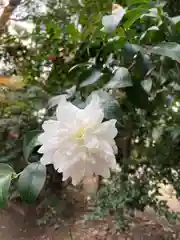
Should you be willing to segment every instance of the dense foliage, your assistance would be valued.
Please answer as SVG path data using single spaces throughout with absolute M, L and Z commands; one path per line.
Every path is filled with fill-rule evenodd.
M 54 108 L 58 102 L 58 95 L 67 94 L 70 101 L 80 107 L 85 106 L 91 94 L 95 92 L 102 100 L 106 120 L 113 119 L 117 120 L 118 135 L 116 141 L 119 150 L 117 158 L 121 171 L 115 174 L 110 183 L 102 188 L 99 192 L 96 199 L 97 207 L 96 215 L 102 217 L 107 214 L 120 213 L 135 209 L 143 209 L 148 205 L 152 206 L 158 211 L 162 213 L 162 204 L 155 198 L 158 194 L 159 183 L 171 183 L 176 190 L 178 198 L 180 191 L 179 187 L 180 127 L 180 101 L 179 97 L 180 83 L 179 77 L 180 71 L 180 47 L 179 43 L 180 31 L 180 16 L 171 17 L 165 12 L 164 3 L 147 0 L 131 0 L 120 3 L 126 11 L 118 26 L 114 27 L 112 22 L 107 22 L 103 27 L 102 20 L 103 16 L 112 14 L 112 2 L 103 0 L 68 1 L 52 0 L 47 2 L 46 11 L 34 15 L 29 12 L 29 18 L 35 25 L 32 34 L 26 32 L 13 37 L 7 33 L 2 40 L 1 57 L 9 67 L 8 71 L 23 76 L 23 85 L 15 89 L 5 86 L 0 89 L 1 120 L 0 167 L 0 202 L 3 207 L 8 197 L 8 193 L 11 181 L 18 189 L 23 200 L 29 202 L 37 198 L 46 181 L 46 169 L 39 162 L 37 135 L 41 132 L 41 123 L 54 115 Z M 29 39 L 30 45 L 24 44 Z M 122 214 L 117 216 L 119 219 Z

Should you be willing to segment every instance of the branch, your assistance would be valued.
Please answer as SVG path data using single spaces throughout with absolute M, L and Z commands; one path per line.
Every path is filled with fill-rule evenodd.
M 27 17 L 19 18 L 12 18 L 12 17 L 8 19 L 14 21 L 16 22 L 17 20 L 17 22 L 24 21 L 28 20 L 29 18 L 29 16 L 25 16 Z
M 21 0 L 10 0 L 8 5 L 5 7 L 3 12 L 1 16 L 0 17 L 0 37 L 6 30 L 6 25 L 8 21 L 16 7 L 20 4 Z

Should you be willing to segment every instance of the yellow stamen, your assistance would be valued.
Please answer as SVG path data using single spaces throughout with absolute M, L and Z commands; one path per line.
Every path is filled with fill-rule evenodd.
M 73 139 L 75 140 L 79 140 L 82 141 L 84 137 L 85 133 L 85 129 L 86 128 L 82 127 L 73 135 Z

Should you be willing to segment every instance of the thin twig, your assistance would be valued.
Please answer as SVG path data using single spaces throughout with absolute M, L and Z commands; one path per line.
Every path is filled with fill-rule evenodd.
M 70 240 L 73 240 L 72 231 L 71 233 L 71 228 L 69 226 L 69 232 Z

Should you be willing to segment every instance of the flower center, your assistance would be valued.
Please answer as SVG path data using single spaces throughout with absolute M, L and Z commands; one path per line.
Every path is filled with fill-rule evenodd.
M 85 134 L 85 129 L 86 128 L 82 127 L 73 135 L 73 138 L 74 140 L 82 142 Z

